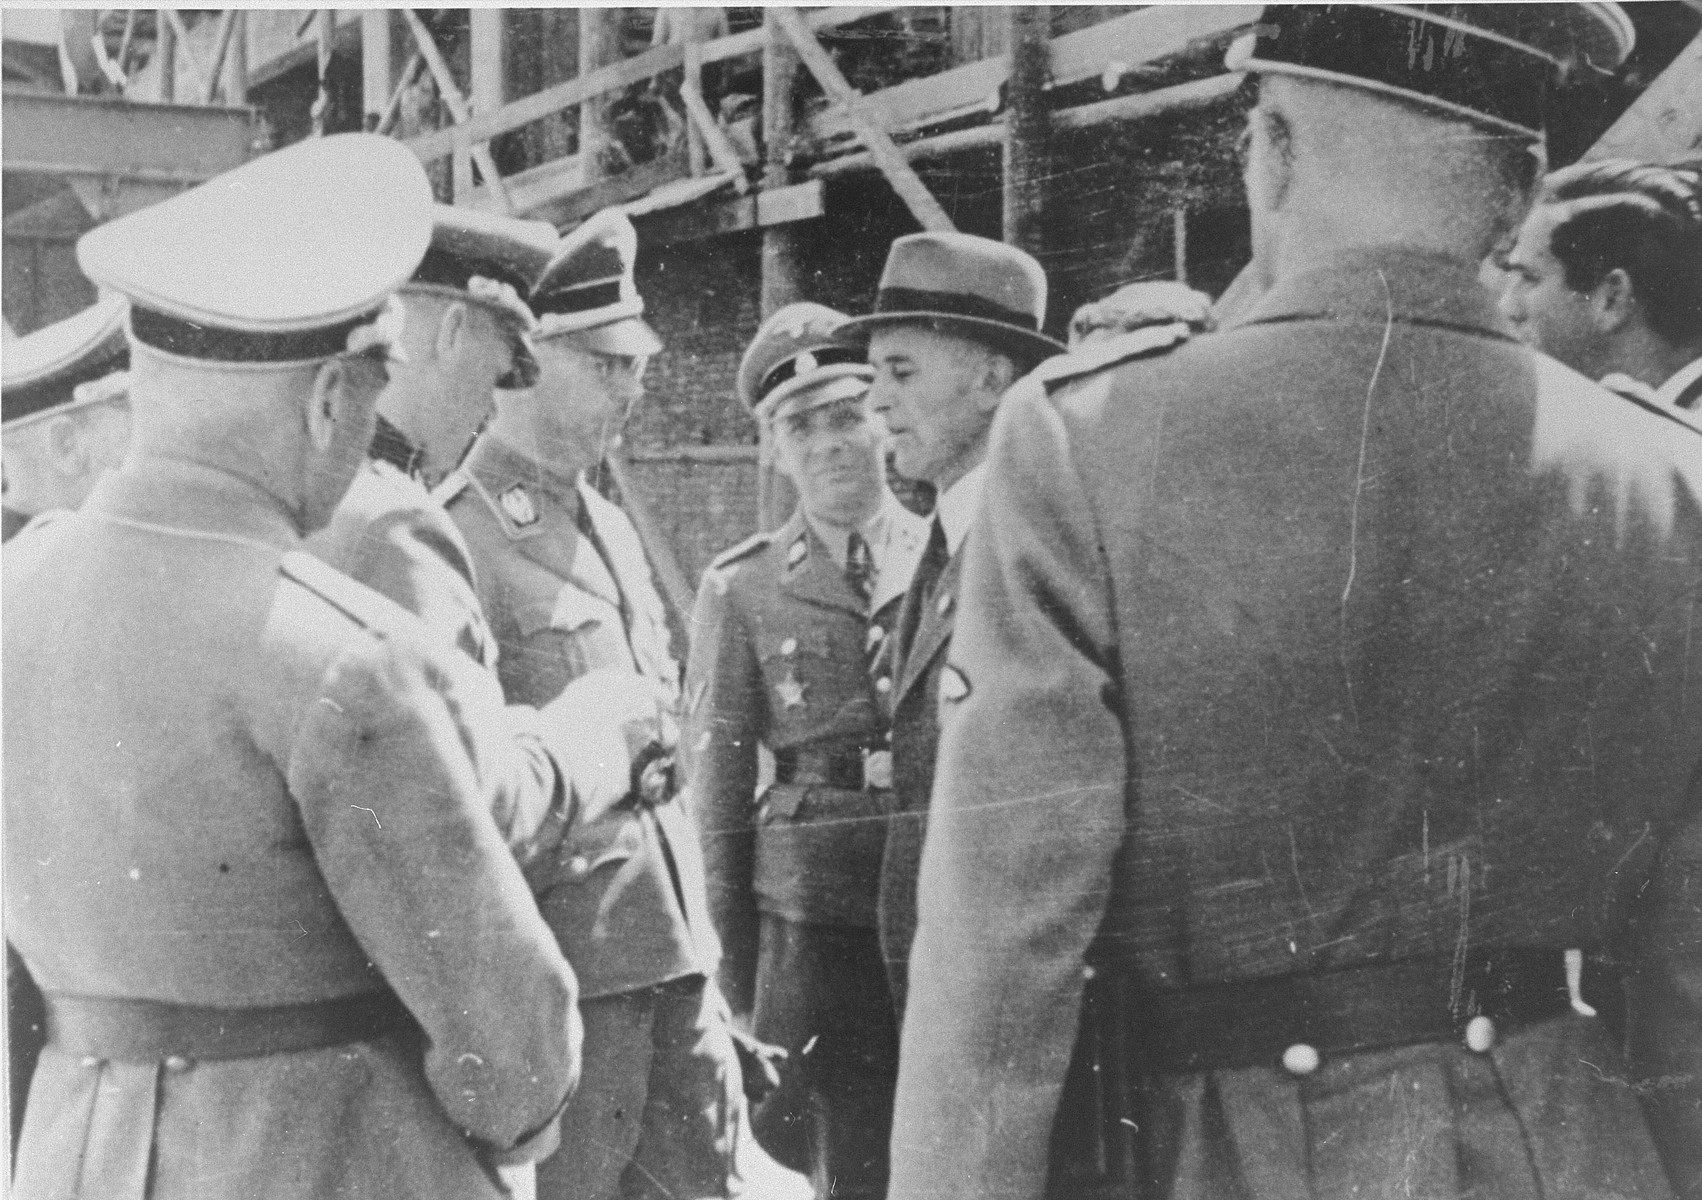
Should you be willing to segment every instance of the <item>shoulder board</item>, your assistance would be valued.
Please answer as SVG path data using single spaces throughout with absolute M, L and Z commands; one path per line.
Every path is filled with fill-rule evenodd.
M 382 635 L 407 622 L 413 616 L 387 597 L 361 583 L 306 551 L 291 551 L 283 554 L 279 564 L 279 573 L 341 612 L 361 628 Z
M 721 569 L 731 566 L 747 558 L 771 544 L 774 539 L 773 533 L 765 532 L 753 535 L 742 542 L 724 551 L 713 559 L 711 563 L 712 568 Z
M 1190 338 L 1190 327 L 1182 321 L 1135 330 L 1101 341 L 1091 343 L 1075 351 L 1043 361 L 1031 374 L 1031 378 L 1051 389 L 1078 378 L 1101 371 L 1133 359 L 1151 356 L 1171 350 Z
M 430 491 L 431 499 L 437 504 L 446 508 L 469 488 L 471 480 L 463 468 L 452 472 L 435 488 Z

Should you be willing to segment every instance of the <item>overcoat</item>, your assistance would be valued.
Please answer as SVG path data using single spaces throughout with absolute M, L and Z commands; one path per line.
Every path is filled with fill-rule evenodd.
M 465 464 L 435 494 L 469 549 L 479 603 L 500 648 L 497 670 L 510 703 L 545 706 L 576 678 L 601 667 L 638 671 L 678 702 L 679 680 L 663 607 L 637 534 L 624 512 L 579 480 L 546 480 L 535 460 L 489 436 L 479 439 Z M 705 902 L 702 856 L 687 800 L 678 794 L 661 805 L 619 807 L 591 825 L 574 825 L 555 858 L 559 869 L 532 876 L 546 918 L 575 968 L 585 998 L 626 992 L 694 974 L 713 975 L 719 951 Z M 583 529 L 551 486 L 581 505 Z
M 573 978 L 490 814 L 512 808 L 505 789 L 563 786 L 547 755 L 524 784 L 511 775 L 513 728 L 487 719 L 501 705 L 493 680 L 387 600 L 306 556 L 285 509 L 252 483 L 202 465 L 144 460 L 103 479 L 84 507 L 7 545 L 4 608 L 7 930 L 46 993 L 232 1009 L 309 1003 L 392 989 L 419 1027 L 318 1049 L 218 1060 L 115 1061 L 46 1049 L 33 1082 L 13 1195 L 163 1200 L 217 1194 L 252 1198 L 506 1196 L 496 1163 L 544 1155 L 579 1065 Z
M 1698 796 L 1685 790 L 1702 754 L 1702 641 L 1693 636 L 1702 548 L 1702 437 L 1608 393 L 1513 341 L 1469 265 L 1403 247 L 1349 253 L 1276 285 L 1226 330 L 1062 387 L 1007 398 L 994 428 L 985 501 L 968 542 L 921 893 L 895 1125 L 892 1200 L 1042 1196 L 1049 1144 L 1089 971 L 1120 980 L 1131 996 L 1121 1036 L 1138 1057 L 1149 1009 L 1215 988 L 1401 962 L 1447 966 L 1485 951 L 1582 949 L 1595 960 L 1624 952 L 1626 912 L 1674 829 L 1694 828 Z M 1562 1005 L 1562 1014 L 1509 1029 L 1479 1054 L 1454 1037 L 1298 1063 L 1149 1075 L 1130 1168 L 1162 1196 L 1667 1196 L 1667 1187 L 1605 1020 Z

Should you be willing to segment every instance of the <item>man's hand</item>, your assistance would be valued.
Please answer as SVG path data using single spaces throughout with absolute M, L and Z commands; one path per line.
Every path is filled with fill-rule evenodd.
M 578 678 L 540 712 L 543 719 L 561 729 L 566 736 L 556 741 L 570 760 L 564 763 L 577 808 L 575 822 L 591 823 L 622 802 L 631 792 L 634 766 L 655 745 L 670 751 L 677 742 L 678 730 L 670 709 L 668 692 L 660 683 L 628 671 L 602 669 Z

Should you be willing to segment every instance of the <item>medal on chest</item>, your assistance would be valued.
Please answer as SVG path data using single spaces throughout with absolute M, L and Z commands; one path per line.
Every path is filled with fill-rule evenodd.
M 784 709 L 788 710 L 805 708 L 805 685 L 797 678 L 795 655 L 797 648 L 797 639 L 788 637 L 781 644 L 780 648 L 785 664 L 785 675 L 774 687 Z

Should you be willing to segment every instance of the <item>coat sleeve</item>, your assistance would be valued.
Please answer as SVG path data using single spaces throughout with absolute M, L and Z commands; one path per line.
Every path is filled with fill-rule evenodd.
M 488 735 L 478 706 L 457 695 L 453 674 L 437 668 L 429 652 L 401 641 L 374 639 L 334 661 L 304 708 L 287 751 L 286 774 L 321 872 L 348 925 L 382 975 L 419 1022 L 426 1035 L 425 1072 L 435 1095 L 456 1125 L 489 1147 L 522 1158 L 543 1156 L 553 1145 L 553 1122 L 577 1081 L 580 1035 L 574 976 L 558 949 L 491 817 L 472 748 Z
M 1091 502 L 1078 476 L 1063 418 L 1035 384 L 1007 397 L 994 426 L 984 501 L 968 539 L 953 640 L 941 685 L 942 735 L 919 885 L 919 927 L 912 958 L 894 1127 L 891 1192 L 893 1200 L 1004 1197 L 1039 1200 L 1045 1189 L 1049 1138 L 1078 1027 L 1086 952 L 1101 923 L 1125 823 L 1126 747 L 1118 706 L 1111 595 Z
M 719 980 L 733 1011 L 747 1015 L 753 1008 L 759 923 L 753 886 L 755 831 L 753 816 L 764 700 L 759 665 L 747 626 L 730 594 L 728 573 L 737 567 L 710 568 L 700 587 L 692 618 L 682 750 L 692 807 L 699 821 L 711 918 L 724 948 Z

